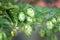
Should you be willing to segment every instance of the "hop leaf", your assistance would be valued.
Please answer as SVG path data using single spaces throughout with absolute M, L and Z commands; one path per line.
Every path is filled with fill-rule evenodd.
M 2 33 L 0 31 L 0 40 L 2 40 Z
M 3 32 L 2 35 L 2 40 L 7 40 L 7 36 L 6 33 Z
M 0 32 L 0 40 L 7 40 L 7 37 L 5 33 L 4 32 Z

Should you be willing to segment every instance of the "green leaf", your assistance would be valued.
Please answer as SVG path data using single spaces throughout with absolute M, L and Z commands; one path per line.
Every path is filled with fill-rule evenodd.
M 2 34 L 2 40 L 7 40 L 7 36 L 3 31 Z
M 2 40 L 2 33 L 0 31 L 0 40 Z
M 37 10 L 42 13 L 45 14 L 49 13 L 51 10 L 51 9 L 43 7 L 38 7 L 40 6 L 36 7 L 36 11 Z
M 0 24 L 9 24 L 9 21 L 8 20 L 4 18 L 0 18 Z
M 0 21 L 0 23 L 1 27 L 5 29 L 12 30 L 12 27 L 8 20 L 4 18 L 0 18 L 1 23 Z
M 55 13 L 56 11 L 56 15 L 60 14 L 60 8 L 54 8 L 55 9 L 53 9 Z

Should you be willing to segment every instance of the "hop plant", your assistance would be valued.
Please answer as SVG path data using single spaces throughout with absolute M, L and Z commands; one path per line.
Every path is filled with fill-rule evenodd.
M 21 27 L 24 33 L 25 32 L 26 35 L 29 36 L 30 36 L 33 30 L 33 28 L 35 28 L 35 27 L 31 27 L 35 25 L 33 23 L 37 23 L 37 22 L 40 23 L 39 26 L 44 26 L 42 24 L 44 24 L 44 21 L 46 21 L 46 19 L 48 20 L 48 19 L 50 19 L 51 17 L 57 16 L 55 15 L 55 12 L 56 14 L 60 14 L 60 9 L 58 9 L 56 12 L 54 7 L 54 9 L 44 8 L 44 7 L 37 7 L 37 8 L 33 8 L 31 5 L 28 5 L 26 6 L 26 4 L 22 4 L 22 5 L 14 4 L 14 2 L 13 3 L 11 1 L 13 1 L 13 0 L 10 0 L 8 1 L 8 0 L 0 0 L 0 40 L 10 40 L 11 39 L 11 37 L 14 37 L 16 35 L 16 31 L 21 29 L 19 27 Z M 53 33 L 54 34 L 55 32 L 54 31 L 59 30 L 60 31 L 60 16 L 57 17 L 57 19 L 56 18 L 53 18 L 50 21 L 47 21 L 46 25 L 47 27 L 42 27 L 45 28 L 47 31 L 44 30 L 44 29 L 42 29 L 40 30 L 40 35 L 42 37 L 46 36 L 46 34 L 49 35 L 51 33 L 52 34 Z M 56 36 L 53 36 L 52 38 L 56 38 Z M 47 16 L 46 14 L 48 14 Z M 42 19 L 40 20 L 40 18 Z M 58 28 L 57 26 L 59 26 Z M 9 32 L 11 32 L 10 34 Z M 48 17 L 48 18 L 45 18 Z M 56 26 L 55 23 L 56 23 Z M 50 30 L 53 29 L 53 30 Z M 7 38 L 10 38 L 10 39 Z M 55 39 L 52 39 L 55 40 Z M 35 14 L 35 13 L 37 13 Z M 36 18 L 34 19 L 34 18 Z M 6 30 L 8 30 L 6 31 Z M 50 31 L 52 31 L 50 32 Z M 51 33 L 51 32 L 53 32 Z M 45 33 L 47 33 L 45 34 Z M 27 8 L 27 9 L 26 9 Z M 53 10 L 53 11 L 52 10 Z M 52 12 L 51 11 L 52 11 Z M 49 37 L 50 37 L 50 36 Z

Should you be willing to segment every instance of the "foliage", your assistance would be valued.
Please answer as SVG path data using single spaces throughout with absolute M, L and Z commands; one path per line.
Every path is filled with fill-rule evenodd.
M 40 21 L 40 25 L 42 25 L 40 28 L 40 32 L 39 33 L 41 37 L 50 37 L 50 40 L 57 40 L 56 32 L 57 33 L 59 33 L 60 31 L 59 30 L 60 22 L 58 21 L 60 18 L 60 11 L 59 13 L 60 8 L 52 8 L 54 9 L 50 8 L 40 7 L 36 7 L 37 12 L 36 15 L 37 20 L 40 20 L 36 23 L 39 23 Z M 37 15 L 38 15 L 38 16 L 37 17 Z M 39 17 L 39 18 L 38 19 L 38 17 Z M 41 20 L 42 20 L 42 21 L 41 22 Z
M 55 34 L 58 32 L 60 32 L 60 8 L 52 8 L 54 9 L 50 8 L 42 7 L 37 7 L 33 8 L 33 6 L 28 4 L 19 5 L 14 3 L 14 2 L 10 0 L 11 1 L 5 0 L 6 1 L 1 0 L 0 3 L 0 40 L 12 40 L 11 37 L 13 37 L 17 34 L 17 30 L 21 30 L 20 29 L 28 36 L 30 36 L 33 30 L 35 29 L 34 24 L 34 23 L 38 23 L 36 24 L 40 25 L 40 32 L 39 33 L 41 37 L 50 37 L 51 39 L 52 40 L 57 40 L 57 38 Z M 5 3 L 5 4 L 4 5 L 4 3 Z M 51 35 L 52 35 L 52 36 L 51 37 Z

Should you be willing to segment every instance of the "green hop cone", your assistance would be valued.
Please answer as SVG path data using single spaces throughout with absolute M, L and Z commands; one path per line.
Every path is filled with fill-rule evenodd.
M 46 26 L 47 24 L 47 29 L 51 30 L 52 29 L 54 25 L 51 21 L 47 21 Z
M 60 33 L 60 26 L 58 26 L 58 30 Z
M 0 2 L 0 8 L 2 6 L 2 2 Z
M 32 29 L 30 25 L 25 25 L 25 33 L 28 37 L 29 36 L 31 35 Z
M 52 23 L 56 24 L 57 22 L 56 18 L 52 18 Z
M 0 14 L 2 14 L 3 13 L 0 9 Z
M 40 36 L 43 37 L 45 36 L 45 31 L 46 30 L 42 29 L 40 31 Z
M 32 8 L 28 8 L 27 11 L 27 15 L 32 16 L 30 17 L 34 17 L 34 10 Z
M 45 32 L 47 34 L 45 34 L 48 38 L 50 35 L 51 31 L 46 29 Z
M 22 21 L 26 20 L 25 19 L 25 14 L 22 12 L 20 12 L 19 16 L 19 20 Z
M 57 36 L 53 34 L 51 37 L 51 40 L 57 40 Z
M 33 21 L 34 20 L 30 17 L 27 17 L 27 22 L 32 23 Z
M 57 17 L 57 20 L 60 24 L 60 17 Z

